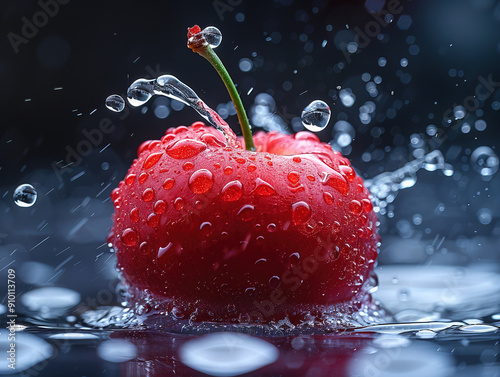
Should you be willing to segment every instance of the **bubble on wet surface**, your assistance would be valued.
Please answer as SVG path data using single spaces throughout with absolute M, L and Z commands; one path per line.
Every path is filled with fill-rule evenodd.
M 28 184 L 22 184 L 17 187 L 14 191 L 13 198 L 16 205 L 20 207 L 30 207 L 34 205 L 37 199 L 37 191 L 32 185 Z
M 112 339 L 102 342 L 97 348 L 97 353 L 100 358 L 106 361 L 114 363 L 121 363 L 136 358 L 137 354 L 137 347 L 132 343 L 126 340 L 122 339 Z
M 488 177 L 494 175 L 498 171 L 499 167 L 499 159 L 497 155 L 492 148 L 485 146 L 481 146 L 474 150 L 471 156 L 471 162 L 473 166 L 473 169 L 479 173 L 484 177 Z
M 95 341 L 100 339 L 97 335 L 89 333 L 67 332 L 63 333 L 60 333 L 51 335 L 47 338 L 52 339 L 67 341 L 76 341 L 80 342 L 89 341 Z
M 205 40 L 210 46 L 211 48 L 215 48 L 219 46 L 221 43 L 222 39 L 222 35 L 221 31 L 217 28 L 212 26 L 209 26 L 202 30 L 201 34 L 202 33 Z
M 105 102 L 105 106 L 110 110 L 116 112 L 120 112 L 124 110 L 125 106 L 125 100 L 119 95 L 111 95 L 106 98 Z
M 409 346 L 411 342 L 409 339 L 403 336 L 395 334 L 383 334 L 383 335 L 376 337 L 373 342 L 376 345 L 382 348 L 397 348 Z
M 80 301 L 80 294 L 73 290 L 65 288 L 55 287 L 46 287 L 32 290 L 25 293 L 21 296 L 21 303 L 31 311 L 35 311 L 45 313 L 62 309 L 67 309 L 77 305 Z
M 180 359 L 183 363 L 199 372 L 211 375 L 226 376 L 234 376 L 251 372 L 263 367 L 276 361 L 279 356 L 279 351 L 274 345 L 262 339 L 243 334 L 226 332 L 205 335 L 195 339 L 189 340 L 180 347 L 179 352 Z
M 462 326 L 458 328 L 460 331 L 472 333 L 481 333 L 496 332 L 500 330 L 500 328 L 496 326 L 485 324 L 471 324 L 473 325 L 468 325 Z
M 303 111 L 301 117 L 303 126 L 308 130 L 312 132 L 317 132 L 321 131 L 326 128 L 330 119 L 331 113 L 330 107 L 323 101 L 319 100 L 315 100 L 305 107 Z
M 431 330 L 423 329 L 425 330 L 420 330 L 416 332 L 415 336 L 418 338 L 423 339 L 432 339 L 436 337 L 437 335 L 437 333 Z
M 4 329 L 0 329 L 0 348 L 3 352 L 2 361 L 0 364 L 0 374 L 5 375 L 11 374 L 14 372 L 18 373 L 26 370 L 36 365 L 49 358 L 53 355 L 54 351 L 51 345 L 41 338 L 32 334 L 17 331 L 15 334 L 15 341 L 9 339 L 10 332 Z M 15 344 L 15 350 L 11 355 L 10 351 L 12 342 Z M 13 365 L 15 369 L 9 367 L 8 365 Z M 12 358 L 12 364 L 10 358 Z

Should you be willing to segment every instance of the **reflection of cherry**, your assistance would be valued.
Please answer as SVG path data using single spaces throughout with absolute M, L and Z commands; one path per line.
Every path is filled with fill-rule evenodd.
M 312 376 L 316 377 L 331 376 L 341 377 L 349 375 L 349 368 L 353 361 L 362 351 L 372 337 L 366 334 L 347 335 L 311 335 L 263 338 L 262 340 L 271 344 L 276 347 L 279 353 L 278 359 L 270 364 L 238 375 L 245 376 L 275 376 L 280 375 L 294 377 Z M 197 337 L 181 335 L 164 334 L 145 332 L 123 333 L 118 331 L 113 337 L 122 337 L 133 343 L 137 348 L 137 358 L 122 364 L 122 376 L 148 377 L 185 376 L 194 377 L 207 375 L 188 366 L 183 363 L 182 350 L 187 343 L 197 339 Z M 213 359 L 221 359 L 234 368 L 238 368 L 231 358 L 231 354 L 238 355 L 237 347 L 246 347 L 245 340 L 238 339 L 238 334 L 228 333 L 217 333 L 221 337 L 225 338 L 210 351 Z
M 200 321 L 248 323 L 277 321 L 286 318 L 296 325 L 321 315 L 334 304 L 349 302 L 358 297 L 373 268 L 377 255 L 376 219 L 367 190 L 346 159 L 311 133 L 303 132 L 293 135 L 258 132 L 253 140 L 245 116 L 240 116 L 245 138 L 239 141 L 223 121 L 214 114 L 226 134 L 198 122 L 189 127 L 170 128 L 160 140 L 143 143 L 126 177 L 111 194 L 115 207 L 114 222 L 110 239 L 117 253 L 118 264 L 136 302 L 143 303 L 150 297 L 159 311 L 168 311 L 173 317 Z M 196 40 L 196 51 L 211 60 L 215 55 L 196 27 L 190 30 L 190 42 Z M 359 303 L 350 305 L 350 309 L 355 311 Z M 239 112 L 243 111 L 237 100 L 235 104 Z

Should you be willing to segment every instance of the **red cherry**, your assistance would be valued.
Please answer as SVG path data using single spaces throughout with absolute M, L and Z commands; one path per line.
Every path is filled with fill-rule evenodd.
M 146 289 L 164 310 L 181 309 L 187 319 L 217 321 L 274 321 L 288 317 L 292 321 L 300 321 L 307 313 L 320 315 L 328 306 L 351 301 L 362 293 L 362 283 L 367 281 L 377 257 L 376 219 L 367 190 L 346 159 L 310 133 L 291 135 L 259 132 L 254 136 L 257 152 L 247 151 L 236 145 L 229 147 L 220 131 L 198 124 L 194 126 L 168 130 L 169 141 L 141 151 L 122 183 L 112 196 L 122 203 L 115 208 L 115 220 L 110 237 L 117 254 L 118 264 L 137 301 L 145 300 Z M 194 167 L 189 170 L 182 169 L 188 161 Z M 235 310 L 227 311 L 228 305 L 234 305 Z M 213 140 L 218 142 L 205 143 L 201 140 Z

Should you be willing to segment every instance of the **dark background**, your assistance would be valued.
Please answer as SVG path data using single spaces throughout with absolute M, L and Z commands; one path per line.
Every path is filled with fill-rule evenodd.
M 58 284 L 91 293 L 113 274 L 113 260 L 104 242 L 111 223 L 112 206 L 107 197 L 124 175 L 142 141 L 160 137 L 166 128 L 201 120 L 193 110 L 171 111 L 167 119 L 158 119 L 151 110 L 144 114 L 131 107 L 129 116 L 113 113 L 103 106 L 107 95 L 124 92 L 137 77 L 152 78 L 151 69 L 159 74 L 171 73 L 190 86 L 213 108 L 230 100 L 221 81 L 209 64 L 186 47 L 186 30 L 189 25 L 216 26 L 223 32 L 223 43 L 216 49 L 239 88 L 248 110 L 258 93 L 267 92 L 277 101 L 274 112 L 288 124 L 311 100 L 322 99 L 333 109 L 329 126 L 318 135 L 329 143 L 336 119 L 348 120 L 357 133 L 351 147 L 343 151 L 364 178 L 372 178 L 383 171 L 393 171 L 412 159 L 411 135 L 420 135 L 425 150 L 440 149 L 459 174 L 447 178 L 440 172 L 419 172 L 417 186 L 402 192 L 395 201 L 390 216 L 381 216 L 382 262 L 429 263 L 472 263 L 481 260 L 497 260 L 500 234 L 500 186 L 498 175 L 483 178 L 474 168 L 469 155 L 479 146 L 499 147 L 499 112 L 494 101 L 500 101 L 499 89 L 478 104 L 482 112 L 471 111 L 464 119 L 446 123 L 447 110 L 463 104 L 481 82 L 479 76 L 500 82 L 500 4 L 493 0 L 401 1 L 402 11 L 348 61 L 345 50 L 357 30 L 377 21 L 371 12 L 381 10 L 385 1 L 217 1 L 70 1 L 60 7 L 42 28 L 16 51 L 8 39 L 9 32 L 21 35 L 25 17 L 29 20 L 43 8 L 37 1 L 17 0 L 3 2 L 0 11 L 1 28 L 0 61 L 0 268 L 13 264 L 24 276 L 40 274 L 24 280 L 33 286 Z M 76 150 L 86 138 L 85 132 L 95 132 L 104 118 L 110 118 L 115 128 L 75 164 L 62 170 L 70 150 Z M 32 183 L 39 192 L 37 203 L 31 208 L 17 208 L 12 199 L 13 190 L 21 183 Z M 382 78 L 376 97 L 370 96 L 361 77 L 365 73 Z M 369 125 L 359 121 L 359 107 L 371 100 L 377 105 Z M 337 87 L 350 88 L 356 96 L 355 105 L 347 109 L 338 98 Z M 253 70 L 243 73 L 237 65 L 242 58 L 253 60 Z M 484 225 L 477 214 L 490 210 L 491 220 Z M 488 124 L 483 132 L 474 128 L 474 121 L 481 119 Z M 430 123 L 440 130 L 436 138 L 425 132 Z M 461 132 L 464 120 L 472 125 L 470 133 Z M 231 115 L 227 121 L 237 130 L 237 118 Z M 380 57 L 388 59 L 385 68 L 377 63 Z M 407 57 L 409 66 L 402 68 L 400 60 Z M 416 213 L 424 218 L 420 224 L 413 220 Z

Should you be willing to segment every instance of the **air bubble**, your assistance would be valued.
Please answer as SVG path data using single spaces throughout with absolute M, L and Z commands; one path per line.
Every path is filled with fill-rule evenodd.
M 125 101 L 121 96 L 117 95 L 111 95 L 106 98 L 105 102 L 105 106 L 110 110 L 116 112 L 120 112 L 124 110 L 125 106 Z
M 36 203 L 37 197 L 37 193 L 35 189 L 32 185 L 28 184 L 22 184 L 15 189 L 13 196 L 14 201 L 17 206 L 22 207 L 30 207 Z
M 302 123 L 307 130 L 314 132 L 318 132 L 326 128 L 331 116 L 331 111 L 328 105 L 323 101 L 319 100 L 315 100 L 305 107 L 302 113 L 301 117 Z

